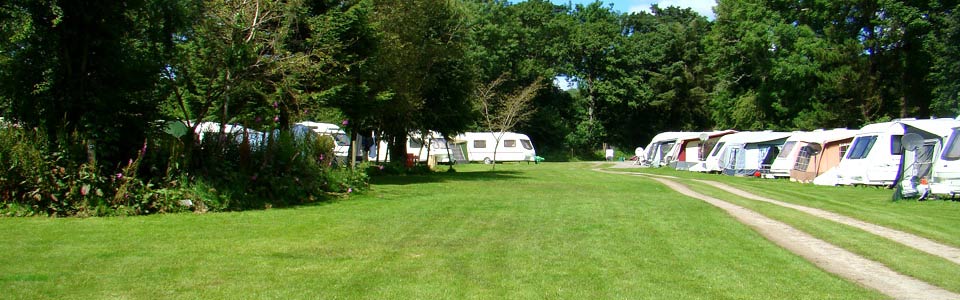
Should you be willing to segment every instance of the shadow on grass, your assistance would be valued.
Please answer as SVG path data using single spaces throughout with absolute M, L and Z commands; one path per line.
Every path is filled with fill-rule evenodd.
M 453 182 L 464 181 L 505 181 L 519 179 L 528 177 L 520 175 L 522 172 L 512 171 L 481 171 L 477 172 L 434 173 L 422 175 L 391 175 L 379 176 L 371 178 L 371 184 L 382 185 L 406 185 L 428 183 Z

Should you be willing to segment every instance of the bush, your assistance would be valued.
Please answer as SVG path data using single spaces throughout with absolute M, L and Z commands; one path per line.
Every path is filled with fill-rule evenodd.
M 354 172 L 334 164 L 333 143 L 330 139 L 311 135 L 298 137 L 288 132 L 276 132 L 256 140 L 246 135 L 209 137 L 195 145 L 192 135 L 176 135 L 159 131 L 148 138 L 125 164 L 117 166 L 98 166 L 95 160 L 88 159 L 86 151 L 88 145 L 74 137 L 62 137 L 54 144 L 40 130 L 9 127 L 0 127 L 0 184 L 0 214 L 8 216 L 27 216 L 34 215 L 69 216 L 133 215 L 188 211 L 200 212 L 267 208 L 320 201 L 327 198 L 328 194 L 341 194 L 361 191 L 368 188 L 368 177 L 365 171 Z M 67 145 L 65 150 L 50 145 Z

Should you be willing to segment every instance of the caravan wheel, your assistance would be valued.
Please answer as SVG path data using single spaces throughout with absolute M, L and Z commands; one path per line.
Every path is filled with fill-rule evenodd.
M 492 162 L 493 161 L 489 158 L 484 158 L 483 161 L 484 164 L 491 164 Z

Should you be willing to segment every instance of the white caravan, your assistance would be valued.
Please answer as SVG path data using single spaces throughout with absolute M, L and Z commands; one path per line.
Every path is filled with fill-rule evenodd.
M 941 153 L 934 164 L 932 178 L 930 182 L 930 189 L 933 194 L 954 196 L 960 193 L 960 127 L 952 128 L 952 132 L 945 145 Z
M 450 158 L 451 151 L 448 151 L 449 143 L 442 135 L 434 131 L 430 131 L 427 136 L 422 136 L 421 134 L 413 132 L 408 134 L 405 142 L 406 155 L 412 156 L 413 160 L 421 162 L 428 162 L 430 157 L 434 157 L 436 163 L 447 163 L 451 161 Z M 389 146 L 385 140 L 380 140 L 375 147 L 371 147 L 368 159 L 383 162 L 390 162 Z
M 766 131 L 759 132 L 740 132 L 723 136 L 719 142 L 705 162 L 705 168 L 695 170 L 709 172 L 721 172 L 728 175 L 752 175 L 758 171 L 767 169 L 786 140 L 793 133 Z
M 775 178 L 784 178 L 791 177 L 791 171 L 797 167 L 797 161 L 804 149 L 810 149 L 803 147 L 813 144 L 822 149 L 832 143 L 851 139 L 860 131 L 848 129 L 840 129 L 824 130 L 823 129 L 806 132 L 797 132 L 785 141 L 779 154 L 772 164 L 769 171 L 765 176 Z M 817 154 L 805 153 L 807 159 Z M 846 153 L 842 149 L 840 153 Z
M 941 159 L 944 146 L 956 128 L 960 127 L 960 121 L 953 119 L 938 119 L 910 120 L 903 121 L 905 132 L 902 142 L 904 148 L 897 178 L 899 180 L 901 195 L 907 197 L 919 195 L 922 199 L 932 186 L 936 188 L 935 194 L 947 194 L 952 196 L 954 188 L 950 188 L 947 182 L 951 172 L 957 172 L 955 168 L 949 168 L 950 163 L 945 163 Z M 938 184 L 928 184 L 932 181 Z
M 815 180 L 815 184 L 864 185 L 871 185 L 888 186 L 893 184 L 896 179 L 902 153 L 901 141 L 904 131 L 902 120 L 870 124 L 860 129 L 860 133 L 857 134 L 847 152 L 833 172 L 826 172 Z
M 297 125 L 302 125 L 319 134 L 320 135 L 332 137 L 335 145 L 334 152 L 337 157 L 346 161 L 349 159 L 351 139 L 339 126 L 333 124 L 308 121 L 303 121 L 295 124 Z
M 533 145 L 529 137 L 524 134 L 509 132 L 504 133 L 498 145 L 495 137 L 500 133 L 494 132 L 467 132 L 456 137 L 456 143 L 461 144 L 465 143 L 466 155 L 466 159 L 472 162 L 492 163 L 494 159 L 494 150 L 496 150 L 496 155 L 495 159 L 498 162 L 521 161 L 536 162 L 536 153 Z
M 686 132 L 664 132 L 658 134 L 652 138 L 646 149 L 645 161 L 641 164 L 653 167 L 659 167 L 668 164 L 672 159 L 676 157 L 676 149 L 674 149 L 678 139 L 691 135 L 696 136 L 696 133 Z
M 673 166 L 678 170 L 686 170 L 695 171 L 702 166 L 708 156 L 722 137 L 737 132 L 733 130 L 725 130 L 721 131 L 699 132 L 693 132 L 689 135 L 678 138 L 672 154 L 672 159 L 666 163 Z

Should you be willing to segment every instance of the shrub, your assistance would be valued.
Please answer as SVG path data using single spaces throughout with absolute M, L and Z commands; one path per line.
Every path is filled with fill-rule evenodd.
M 365 171 L 354 172 L 336 165 L 332 140 L 314 135 L 296 136 L 289 132 L 274 132 L 254 139 L 245 134 L 208 137 L 196 145 L 192 136 L 161 131 L 151 135 L 123 166 L 98 166 L 95 160 L 86 157 L 87 144 L 73 137 L 62 137 L 53 144 L 40 130 L 0 127 L 0 185 L 0 214 L 10 216 L 48 215 L 65 216 L 136 215 L 194 210 L 198 212 L 269 208 L 324 200 L 329 192 L 339 194 L 360 191 L 367 188 L 368 177 Z M 49 145 L 66 145 L 66 149 L 53 147 Z

